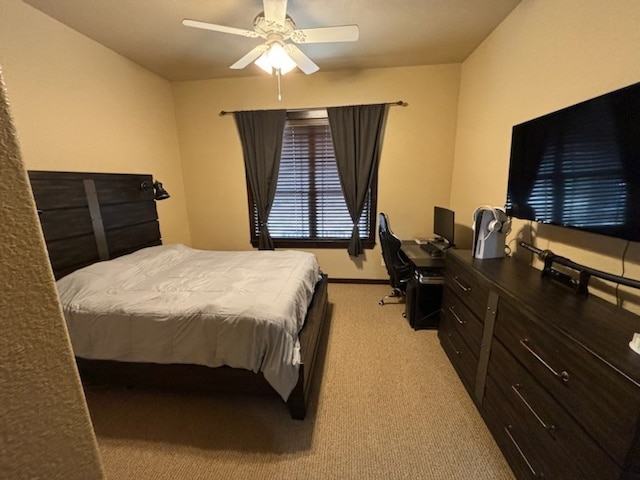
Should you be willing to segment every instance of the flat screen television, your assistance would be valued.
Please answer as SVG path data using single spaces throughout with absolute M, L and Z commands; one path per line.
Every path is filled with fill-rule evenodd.
M 436 237 L 435 241 L 446 242 L 448 247 L 454 246 L 455 215 L 454 211 L 438 206 L 434 206 L 434 219 L 433 232 Z
M 517 218 L 582 230 L 636 242 L 640 241 L 640 83 L 638 83 L 520 124 L 513 127 L 506 207 L 507 214 Z

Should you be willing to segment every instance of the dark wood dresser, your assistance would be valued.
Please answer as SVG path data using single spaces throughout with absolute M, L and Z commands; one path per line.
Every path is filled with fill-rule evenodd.
M 441 344 L 518 479 L 640 479 L 640 356 L 628 348 L 634 332 L 640 332 L 640 317 L 592 295 L 588 297 L 578 295 L 564 285 L 542 276 L 540 271 L 512 258 L 484 260 L 473 259 L 468 250 L 450 250 L 446 256 L 444 286 L 439 334 Z

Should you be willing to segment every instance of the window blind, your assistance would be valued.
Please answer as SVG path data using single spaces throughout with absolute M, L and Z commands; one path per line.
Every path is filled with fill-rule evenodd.
M 334 246 L 344 246 L 351 236 L 353 225 L 342 192 L 334 152 L 330 127 L 326 118 L 290 119 L 286 122 L 283 137 L 283 145 L 276 192 L 268 223 L 270 233 L 277 246 L 278 240 L 307 241 L 324 243 L 329 242 Z M 375 224 L 372 220 L 372 200 L 376 189 L 370 189 L 367 198 L 365 208 L 358 224 L 361 238 L 366 246 L 373 247 Z M 252 240 L 257 237 L 257 212 L 253 208 L 253 231 Z

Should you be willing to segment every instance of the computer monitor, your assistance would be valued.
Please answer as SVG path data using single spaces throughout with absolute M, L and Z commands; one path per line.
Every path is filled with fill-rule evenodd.
M 445 241 L 450 247 L 454 246 L 455 215 L 454 211 L 438 206 L 434 206 L 434 222 L 433 231 L 436 237 L 436 241 Z

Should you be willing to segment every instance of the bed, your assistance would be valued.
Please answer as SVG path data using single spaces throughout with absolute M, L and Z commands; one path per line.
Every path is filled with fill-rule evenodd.
M 295 251 L 247 252 L 216 252 L 191 249 L 182 245 L 162 245 L 150 175 L 30 171 L 30 179 L 80 374 L 85 384 L 105 384 L 277 394 L 288 404 L 293 418 L 303 419 L 307 411 L 314 372 L 318 367 L 318 352 L 324 345 L 324 326 L 327 313 L 327 276 L 320 273 L 313 255 Z M 246 343 L 245 347 L 238 347 L 238 341 Z

